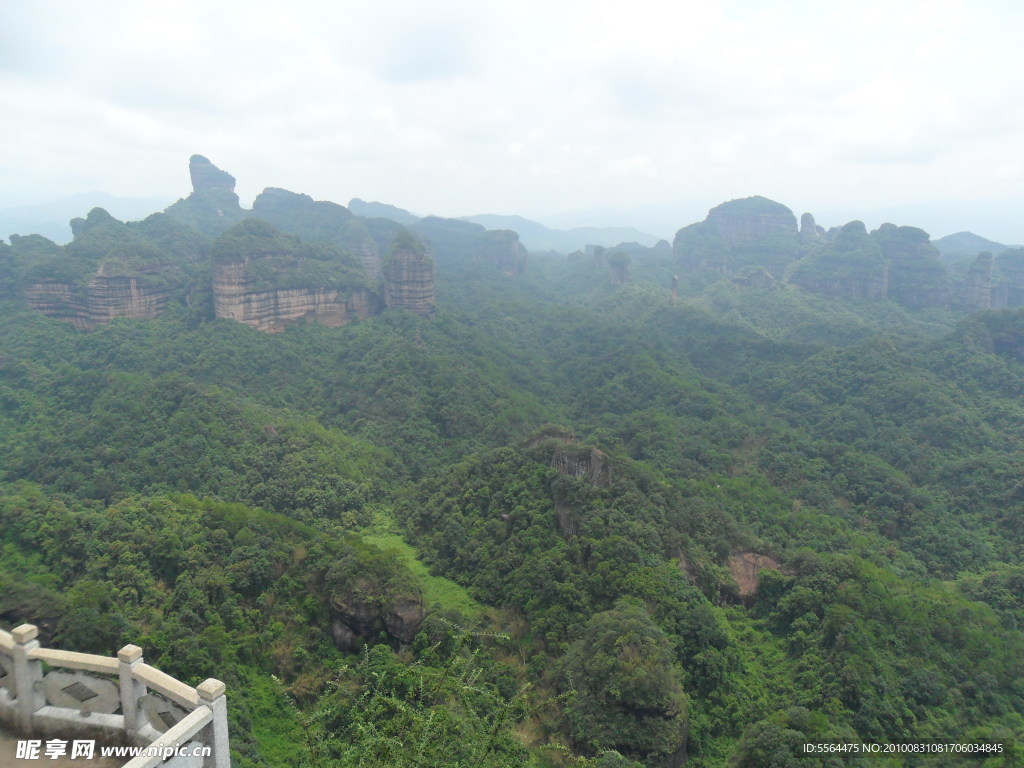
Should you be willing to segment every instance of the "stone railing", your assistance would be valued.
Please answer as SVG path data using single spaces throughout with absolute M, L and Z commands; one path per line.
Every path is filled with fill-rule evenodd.
M 211 678 L 194 688 L 142 662 L 142 649 L 130 644 L 121 649 L 116 658 L 43 648 L 37 640 L 38 629 L 26 623 L 8 632 L 0 630 L 0 722 L 23 736 L 34 738 L 87 739 L 150 748 L 147 753 L 127 761 L 125 768 L 230 768 L 225 685 Z

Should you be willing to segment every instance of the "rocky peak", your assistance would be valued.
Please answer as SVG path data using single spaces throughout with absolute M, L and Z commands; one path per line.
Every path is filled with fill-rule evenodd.
M 194 193 L 206 190 L 225 190 L 229 192 L 234 192 L 236 180 L 232 175 L 220 169 L 204 156 L 196 154 L 191 157 L 189 163 L 189 170 Z
M 812 240 L 824 237 L 825 233 L 824 228 L 817 225 L 812 214 L 806 211 L 801 217 L 800 224 L 800 228 L 799 232 L 802 239 L 807 240 Z
M 193 191 L 188 197 L 177 201 L 166 209 L 165 213 L 180 222 L 209 237 L 215 237 L 235 223 L 248 216 L 249 212 L 241 209 L 238 196 L 234 191 L 235 181 L 234 177 L 216 167 L 206 158 L 200 155 L 193 155 L 190 160 L 189 167 Z
M 788 265 L 798 257 L 801 246 L 795 215 L 786 206 L 763 197 L 757 196 L 726 202 L 710 210 L 705 220 L 678 230 L 672 248 L 683 267 L 690 270 L 704 269 L 724 275 L 734 275 L 745 266 L 761 266 L 777 279 L 782 278 Z
M 760 196 L 729 201 L 709 210 L 707 221 L 713 224 L 719 235 L 728 242 L 739 242 L 763 238 L 778 234 L 798 234 L 796 217 L 789 208 L 779 203 Z

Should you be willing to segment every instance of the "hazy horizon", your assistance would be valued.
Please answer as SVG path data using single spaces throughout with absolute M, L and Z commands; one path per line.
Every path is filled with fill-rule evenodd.
M 331 9 L 314 2 L 233 4 L 109 2 L 98 7 L 54 1 L 0 6 L 0 92 L 6 108 L 0 134 L 9 151 L 0 163 L 0 209 L 53 200 L 96 188 L 117 196 L 176 199 L 189 193 L 187 158 L 198 152 L 234 175 L 246 206 L 264 187 L 275 186 L 342 203 L 355 196 L 435 215 L 516 214 L 544 223 L 573 220 L 591 226 L 633 226 L 664 238 L 726 200 L 761 194 L 830 226 L 861 218 L 870 228 L 885 221 L 922 227 L 935 237 L 966 230 L 1006 243 L 1023 242 L 1024 165 L 1017 148 L 1024 110 L 1016 101 L 1024 74 L 1012 66 L 1023 9 L 994 1 L 776 3 L 730 0 L 679 3 L 670 8 L 647 0 L 623 8 L 608 2 L 525 3 L 497 8 L 458 0 L 424 6 L 404 0 Z

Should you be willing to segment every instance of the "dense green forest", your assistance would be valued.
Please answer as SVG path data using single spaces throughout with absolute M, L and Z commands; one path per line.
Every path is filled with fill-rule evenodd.
M 962 765 L 963 759 L 802 757 L 804 742 L 1000 741 L 1006 751 L 969 762 L 991 768 L 1024 762 L 1024 309 L 967 312 L 956 304 L 919 303 L 917 296 L 947 291 L 920 229 L 845 227 L 834 240 L 802 245 L 795 233 L 764 240 L 765 280 L 745 268 L 758 263 L 757 240 L 726 249 L 706 223 L 692 226 L 689 262 L 663 248 L 616 254 L 533 255 L 510 271 L 487 248 L 510 240 L 438 218 L 411 232 L 432 249 L 437 295 L 436 318 L 393 309 L 337 328 L 300 321 L 273 335 L 213 315 L 201 281 L 208 262 L 264 254 L 254 285 L 373 285 L 345 244 L 354 227 L 343 207 L 321 208 L 290 225 L 281 195 L 226 231 L 194 197 L 143 223 L 127 225 L 90 213 L 66 252 L 40 238 L 13 238 L 0 254 L 0 624 L 37 623 L 52 646 L 110 655 L 129 641 L 144 647 L 148 662 L 193 683 L 213 675 L 228 683 L 234 764 L 242 768 L 354 766 L 510 766 L 606 768 Z M 117 319 L 85 331 L 29 307 L 18 286 L 43 276 L 84 282 L 98 266 L 131 268 L 169 263 L 174 285 L 191 285 L 188 301 L 171 299 L 158 319 Z M 804 290 L 825 272 L 845 278 L 894 259 L 885 249 L 918 249 L 890 274 L 901 292 L 876 300 Z M 683 273 L 678 301 L 671 300 L 670 278 Z M 349 234 L 327 236 L 336 218 Z M 395 230 L 369 218 L 365 230 Z

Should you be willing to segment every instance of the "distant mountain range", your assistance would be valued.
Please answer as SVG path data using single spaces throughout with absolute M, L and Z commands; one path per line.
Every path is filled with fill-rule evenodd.
M 12 234 L 40 234 L 59 244 L 71 241 L 70 219 L 99 206 L 121 221 L 141 220 L 155 210 L 162 210 L 171 200 L 154 197 L 122 197 L 99 191 L 92 191 L 75 194 L 55 201 L 31 205 L 0 208 L 0 239 L 6 239 Z M 531 251 L 551 251 L 566 253 L 585 249 L 586 245 L 613 246 L 628 242 L 650 247 L 658 243 L 660 238 L 633 227 L 576 227 L 568 229 L 557 229 L 517 215 L 481 214 L 458 218 L 494 230 L 508 229 L 516 232 L 524 246 Z M 948 265 L 985 251 L 997 254 L 1008 248 L 1017 246 L 999 243 L 970 232 L 958 232 L 931 241 Z M 356 216 L 387 219 L 410 227 L 424 217 L 393 205 L 354 198 L 346 206 Z
M 69 221 L 96 207 L 102 208 L 116 218 L 125 221 L 140 220 L 154 211 L 163 209 L 172 201 L 164 198 L 150 197 L 145 198 L 121 197 L 97 190 L 75 194 L 55 201 L 33 205 L 0 208 L 0 238 L 6 239 L 12 234 L 40 234 L 59 244 L 70 242 L 72 235 Z
M 552 251 L 567 253 L 584 249 L 588 244 L 609 247 L 628 242 L 635 243 L 648 247 L 655 245 L 660 238 L 631 227 L 578 227 L 567 230 L 554 229 L 517 215 L 480 214 L 458 218 L 463 221 L 478 224 L 490 230 L 510 230 L 516 232 L 524 246 L 531 251 Z M 386 218 L 407 226 L 416 223 L 421 217 L 406 210 L 385 203 L 364 201 L 354 197 L 348 204 L 349 209 L 354 215 L 372 218 Z
M 625 242 L 634 242 L 649 247 L 657 243 L 660 238 L 631 227 L 578 227 L 568 230 L 553 229 L 519 216 L 508 215 L 482 214 L 473 216 L 460 217 L 464 220 L 479 224 L 489 229 L 508 229 L 516 232 L 525 246 L 532 251 L 554 251 L 566 253 L 582 249 L 587 245 L 613 246 Z
M 944 259 L 951 262 L 966 257 L 973 257 L 982 252 L 987 251 L 995 255 L 1013 246 L 999 243 L 977 235 L 971 232 L 959 232 L 931 241 L 938 250 Z

